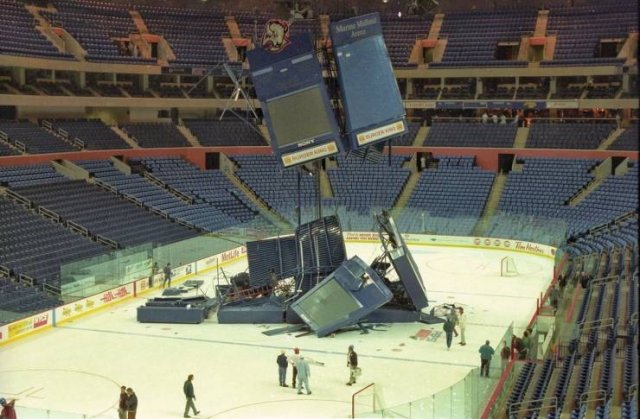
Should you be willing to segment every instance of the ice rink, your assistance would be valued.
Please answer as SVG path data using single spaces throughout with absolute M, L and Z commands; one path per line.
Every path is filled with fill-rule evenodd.
M 35 412 L 24 408 L 46 409 L 115 418 L 120 384 L 133 387 L 139 399 L 138 419 L 182 418 L 185 401 L 181 388 L 188 374 L 195 374 L 196 407 L 201 411 L 199 418 L 345 418 L 350 415 L 352 393 L 370 383 L 375 383 L 384 395 L 385 406 L 393 406 L 425 397 L 453 385 L 479 364 L 478 349 L 488 338 L 495 346 L 513 321 L 515 333 L 521 333 L 535 312 L 536 299 L 552 280 L 553 260 L 545 257 L 505 251 L 447 247 L 412 246 L 411 250 L 420 269 L 431 305 L 446 303 L 462 304 L 467 314 L 467 346 L 454 345 L 447 352 L 441 325 L 430 326 L 422 323 L 396 324 L 365 334 L 355 330 L 320 339 L 312 335 L 283 334 L 269 337 L 261 332 L 281 325 L 219 325 L 214 316 L 199 325 L 171 324 L 144 324 L 136 322 L 136 308 L 148 298 L 161 293 L 156 290 L 51 329 L 0 347 L 0 396 L 17 399 L 19 419 L 39 419 Z M 324 362 L 325 366 L 311 365 L 311 395 L 297 395 L 295 390 L 278 386 L 276 358 L 282 348 L 290 355 L 294 347 L 313 360 Z M 363 375 L 354 387 L 345 386 L 349 373 L 346 364 L 347 346 L 355 345 Z M 346 244 L 349 255 L 357 255 L 369 263 L 379 252 L 379 246 L 367 244 Z M 513 255 L 519 274 L 514 277 L 500 277 L 500 258 Z M 204 290 L 213 297 L 214 271 L 191 279 L 205 279 Z M 246 261 L 225 268 L 230 274 L 246 270 Z M 413 338 L 422 328 L 430 332 L 430 339 L 421 340 Z M 290 368 L 286 381 L 291 384 Z M 494 365 L 500 362 L 496 354 Z

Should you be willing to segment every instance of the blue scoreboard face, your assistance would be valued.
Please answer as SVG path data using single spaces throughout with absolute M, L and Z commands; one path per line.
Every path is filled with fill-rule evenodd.
M 345 116 L 347 136 L 349 137 L 351 147 L 355 149 L 403 135 L 408 131 L 405 119 L 405 110 L 389 56 L 383 38 L 379 15 L 374 13 L 337 22 L 331 24 L 330 31 L 336 64 L 338 71 L 338 79 Z
M 251 74 L 258 98 L 261 102 L 265 122 L 269 131 L 273 151 L 285 167 L 295 166 L 336 154 L 341 151 L 340 134 L 334 114 L 329 102 L 329 97 L 312 41 L 309 34 L 292 37 L 285 48 L 275 53 L 260 47 L 248 52 L 248 56 L 251 66 Z
M 310 328 L 320 337 L 325 336 L 341 328 L 355 324 L 364 317 L 391 300 L 392 294 L 383 281 L 368 265 L 357 256 L 345 261 L 332 273 L 292 304 L 291 307 Z

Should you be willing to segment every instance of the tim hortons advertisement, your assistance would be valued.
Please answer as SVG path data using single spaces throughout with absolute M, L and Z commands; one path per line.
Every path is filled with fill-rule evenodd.
M 475 246 L 489 248 L 498 248 L 506 250 L 509 250 L 542 256 L 555 257 L 556 248 L 546 245 L 511 239 L 487 238 L 479 238 L 477 237 L 472 239 Z
M 404 234 L 402 235 L 408 245 L 435 246 L 482 247 L 496 249 L 516 251 L 548 257 L 555 257 L 556 248 L 550 246 L 518 240 L 494 238 L 476 237 L 454 236 L 424 235 L 416 234 Z M 375 242 L 379 241 L 379 237 L 377 233 L 369 232 L 345 232 L 343 235 L 346 242 Z

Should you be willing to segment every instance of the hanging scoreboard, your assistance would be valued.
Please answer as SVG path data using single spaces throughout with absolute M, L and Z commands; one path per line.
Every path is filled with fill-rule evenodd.
M 329 97 L 313 42 L 309 33 L 288 37 L 288 25 L 286 21 L 270 20 L 267 25 L 262 45 L 247 53 L 251 68 L 251 76 L 270 136 L 272 149 L 284 167 L 291 167 L 334 155 L 342 151 L 338 126 L 329 101 Z
M 398 137 L 408 132 L 403 103 L 383 37 L 379 14 L 373 13 L 336 22 L 329 26 L 334 58 L 336 64 L 343 108 L 345 113 L 346 129 L 349 145 L 353 150 Z

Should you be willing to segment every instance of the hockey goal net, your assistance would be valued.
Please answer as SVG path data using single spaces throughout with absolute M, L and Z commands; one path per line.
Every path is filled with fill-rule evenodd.
M 366 418 L 378 416 L 374 413 L 383 410 L 383 401 L 380 386 L 372 383 L 356 391 L 352 396 L 352 407 L 351 418 Z
M 501 259 L 500 275 L 503 277 L 509 277 L 516 276 L 519 274 L 514 260 L 512 256 L 506 256 Z

